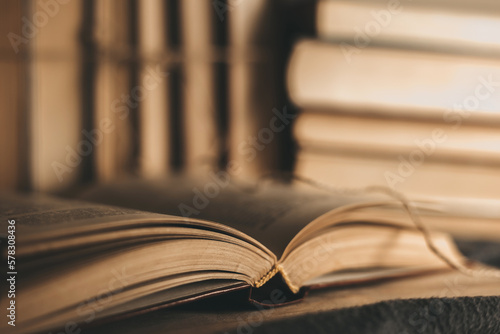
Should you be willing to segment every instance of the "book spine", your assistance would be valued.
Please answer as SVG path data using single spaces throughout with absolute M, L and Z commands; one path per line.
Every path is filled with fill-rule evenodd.
M 20 186 L 20 179 L 26 177 L 27 172 L 23 161 L 25 149 L 23 142 L 28 139 L 26 129 L 22 127 L 27 126 L 26 113 L 26 102 L 29 98 L 26 94 L 26 80 L 29 50 L 22 32 L 22 18 L 29 10 L 20 2 L 4 2 L 4 7 L 0 14 L 0 35 L 4 37 L 0 39 L 0 80 L 2 89 L 0 89 L 0 99 L 3 103 L 2 112 L 0 112 L 0 150 L 2 154 L 0 168 L 0 189 L 14 189 Z
M 181 21 L 181 39 L 183 56 L 182 73 L 182 125 L 183 159 L 184 169 L 188 172 L 197 172 L 217 168 L 221 158 L 221 133 L 218 122 L 222 111 L 220 102 L 217 97 L 217 82 L 218 76 L 216 64 L 217 46 L 216 14 L 211 1 L 184 0 L 180 2 Z
M 93 93 L 94 97 L 94 128 L 100 130 L 103 134 L 102 139 L 95 149 L 95 179 L 100 182 L 105 182 L 124 174 L 132 168 L 135 141 L 134 124 L 136 119 L 139 102 L 138 92 L 134 89 L 134 65 L 132 41 L 132 6 L 131 2 L 118 2 L 103 0 L 96 0 L 94 16 L 94 39 L 96 47 L 96 64 Z
M 449 123 L 458 122 L 455 118 L 461 118 L 459 111 L 466 107 L 472 114 L 471 119 L 493 113 L 497 111 L 496 102 L 500 93 L 495 87 L 500 77 L 500 66 L 497 61 L 482 57 L 453 55 L 428 52 L 418 52 L 385 48 L 367 48 L 356 54 L 345 53 L 343 45 L 336 43 L 324 43 L 316 41 L 301 41 L 296 45 L 290 61 L 288 73 L 288 86 L 291 97 L 299 107 L 335 112 L 339 110 L 392 116 L 407 116 L 434 119 L 442 119 Z M 485 88 L 485 94 L 476 96 L 476 92 Z
M 318 3 L 317 12 L 317 26 L 318 36 L 323 39 L 341 40 L 348 46 L 361 50 L 369 45 L 384 44 L 395 46 L 402 46 L 462 53 L 495 54 L 500 53 L 500 35 L 487 32 L 500 30 L 500 16 L 491 14 L 498 11 L 498 5 L 491 3 L 474 4 L 465 2 L 458 2 L 451 6 L 445 2 L 439 1 L 424 3 L 414 2 L 360 1 L 333 1 L 323 0 Z
M 139 84 L 138 88 L 140 96 L 139 107 L 139 131 L 140 135 L 139 152 L 139 171 L 140 175 L 147 178 L 164 176 L 171 170 L 171 113 L 169 100 L 171 96 L 170 84 L 168 74 L 172 50 L 169 50 L 168 37 L 168 23 L 165 19 L 168 9 L 164 0 L 144 0 L 139 2 L 138 7 L 139 50 Z
M 390 156 L 381 156 L 366 154 L 358 154 L 350 152 L 332 151 L 328 154 L 306 149 L 298 153 L 295 171 L 298 175 L 332 186 L 340 190 L 347 189 L 362 189 L 368 186 L 383 186 L 402 192 L 410 198 L 415 199 L 422 199 L 434 197 L 465 198 L 472 198 L 498 200 L 498 190 L 500 183 L 498 165 L 493 165 L 470 163 L 455 164 L 441 161 L 436 157 L 426 158 L 423 152 L 414 150 L 405 154 L 397 154 Z
M 91 154 L 88 147 L 81 144 L 84 114 L 82 108 L 83 99 L 80 91 L 83 60 L 79 36 L 82 22 L 83 2 L 79 0 L 57 5 L 57 8 L 48 7 L 40 1 L 30 1 L 30 15 L 27 15 L 28 25 L 37 30 L 29 39 L 31 57 L 29 90 L 29 123 L 30 170 L 31 188 L 40 191 L 60 191 L 80 181 L 87 156 Z M 41 20 L 35 24 L 34 20 Z M 48 11 L 54 11 L 53 15 Z
M 414 150 L 423 150 L 427 153 L 445 160 L 463 161 L 481 163 L 500 163 L 500 144 L 500 134 L 498 130 L 500 120 L 477 124 L 464 121 L 460 127 L 440 121 L 421 121 L 393 118 L 361 117 L 349 114 L 327 114 L 307 110 L 298 117 L 294 125 L 294 135 L 300 148 L 320 150 L 326 152 L 337 150 L 375 154 L 405 153 Z
M 229 103 L 228 166 L 234 167 L 235 175 L 244 179 L 253 178 L 258 178 L 268 171 L 277 169 L 279 165 L 279 134 L 275 133 L 269 134 L 269 125 L 273 115 L 273 109 L 281 110 L 283 102 L 279 98 L 276 74 L 276 60 L 272 49 L 276 44 L 275 23 L 273 19 L 274 2 L 265 0 L 255 0 L 253 1 L 241 1 L 234 5 L 228 13 L 230 58 L 229 63 Z

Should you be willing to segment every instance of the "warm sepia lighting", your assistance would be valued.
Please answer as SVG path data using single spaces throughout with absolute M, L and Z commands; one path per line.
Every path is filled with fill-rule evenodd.
M 0 333 L 118 333 L 122 334 L 205 333 L 500 333 L 500 0 L 0 0 L 0 282 Z

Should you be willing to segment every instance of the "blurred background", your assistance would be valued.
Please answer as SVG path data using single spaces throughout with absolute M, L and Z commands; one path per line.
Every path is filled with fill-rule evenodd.
M 254 180 L 269 172 L 290 172 L 341 188 L 357 188 L 373 185 L 385 185 L 414 197 L 500 198 L 500 3 L 495 0 L 350 0 L 168 0 L 0 0 L 0 188 L 59 193 L 87 184 L 107 182 L 129 176 L 157 178 L 179 171 L 196 174 L 225 170 L 240 179 Z

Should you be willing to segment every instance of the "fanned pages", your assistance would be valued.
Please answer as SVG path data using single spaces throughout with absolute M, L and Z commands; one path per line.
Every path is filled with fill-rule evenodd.
M 229 176 L 220 174 L 210 180 L 178 178 L 150 181 L 133 180 L 87 190 L 82 198 L 107 204 L 95 204 L 81 200 L 72 201 L 33 195 L 2 194 L 0 204 L 1 231 L 14 221 L 17 235 L 17 256 L 19 277 L 18 302 L 19 325 L 22 330 L 50 330 L 68 321 L 84 325 L 92 309 L 92 301 L 99 301 L 100 311 L 92 315 L 97 319 L 103 319 L 161 305 L 170 305 L 227 291 L 273 285 L 282 280 L 284 285 L 293 295 L 304 288 L 419 274 L 467 265 L 446 234 L 434 232 L 426 239 L 416 227 L 401 203 L 389 197 L 369 195 L 357 196 L 336 196 L 324 191 L 295 185 L 273 184 L 251 189 L 229 181 Z M 418 211 L 439 220 L 439 209 L 423 202 Z M 432 251 L 426 242 L 431 242 L 438 251 Z

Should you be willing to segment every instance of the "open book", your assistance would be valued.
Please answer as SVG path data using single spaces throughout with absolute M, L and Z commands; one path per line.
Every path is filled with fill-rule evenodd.
M 280 304 L 295 301 L 302 296 L 306 289 L 450 269 L 449 265 L 429 249 L 421 232 L 417 230 L 400 203 L 388 197 L 335 195 L 322 190 L 273 183 L 256 188 L 231 184 L 226 179 L 215 176 L 204 181 L 180 178 L 156 182 L 132 181 L 91 189 L 77 200 L 66 200 L 34 195 L 0 194 L 1 237 L 7 238 L 8 225 L 15 225 L 16 245 L 16 329 L 27 331 L 86 325 L 91 322 L 157 307 L 172 305 L 202 297 L 239 289 L 250 289 L 250 298 L 259 303 Z M 466 263 L 446 234 L 432 233 L 432 243 L 449 261 L 459 264 Z M 420 213 L 433 211 L 435 217 L 440 215 L 435 209 L 420 208 Z M 2 297 L 2 309 L 9 301 Z M 94 204 L 90 201 L 113 205 Z

